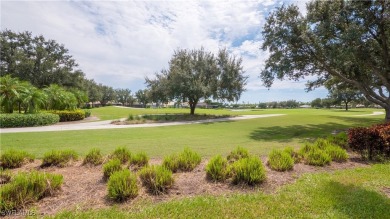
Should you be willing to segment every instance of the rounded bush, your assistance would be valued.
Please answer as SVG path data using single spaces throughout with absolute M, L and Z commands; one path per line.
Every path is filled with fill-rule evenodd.
M 240 159 L 233 164 L 233 183 L 235 184 L 244 183 L 249 185 L 253 185 L 258 184 L 262 182 L 266 179 L 266 174 L 265 169 L 260 159 L 256 157 L 248 157 L 250 158 L 246 158 Z
M 131 160 L 131 153 L 127 148 L 123 147 L 117 147 L 113 153 L 112 153 L 110 157 L 113 159 L 117 158 L 118 159 L 120 160 L 122 164 L 124 164 Z
M 206 167 L 206 173 L 207 177 L 213 181 L 223 181 L 227 179 L 229 175 L 229 172 L 228 163 L 227 159 L 222 157 L 221 155 L 214 156 L 216 157 L 211 158 Z
M 103 157 L 100 151 L 100 149 L 94 148 L 92 149 L 91 149 L 85 157 L 83 163 L 84 164 L 98 165 L 102 164 L 103 162 Z
M 324 166 L 330 164 L 331 160 L 331 157 L 325 152 L 319 149 L 317 149 L 307 153 L 305 156 L 305 163 L 310 165 L 317 166 Z
M 172 171 L 167 168 L 164 166 L 156 166 L 152 166 L 144 167 L 139 173 L 140 178 L 144 186 L 148 188 L 149 191 L 153 194 L 158 194 L 166 192 L 173 184 L 174 180 L 172 175 Z
M 109 160 L 106 164 L 103 165 L 103 178 L 106 179 L 107 179 L 115 172 L 122 170 L 121 161 L 118 159 L 111 159 L 113 160 Z
M 5 151 L 0 157 L 0 162 L 2 167 L 5 168 L 16 168 L 20 167 L 27 162 L 31 162 L 34 161 L 34 156 L 24 151 L 20 151 L 12 149 Z
M 228 154 L 227 159 L 229 162 L 233 162 L 236 161 L 240 159 L 247 158 L 249 157 L 249 153 L 247 149 L 241 147 L 237 147 L 235 150 L 231 151 L 229 155 Z
M 284 152 L 288 154 L 293 158 L 294 162 L 295 163 L 299 163 L 301 161 L 302 157 L 299 153 L 295 151 L 293 147 L 287 147 L 283 149 L 283 153 Z
M 349 157 L 347 152 L 346 151 L 346 150 L 336 146 L 331 146 L 327 148 L 326 147 L 325 152 L 331 157 L 332 161 L 340 162 L 344 162 L 348 160 Z
M 49 111 L 50 113 L 58 115 L 60 120 L 59 120 L 60 122 L 75 121 L 83 120 L 85 118 L 86 112 L 82 110 L 52 110 L 54 111 Z
M 279 150 L 272 150 L 268 157 L 268 164 L 271 169 L 278 171 L 283 171 L 292 170 L 294 165 L 294 161 L 290 154 L 287 153 Z
M 112 199 L 116 201 L 121 202 L 125 201 L 130 198 L 134 198 L 138 195 L 138 191 L 137 180 L 136 175 L 133 174 L 127 169 L 119 171 L 113 173 L 110 177 L 107 184 L 108 188 L 108 196 Z
M 188 148 L 185 148 L 183 152 L 178 155 L 176 155 L 176 154 L 165 157 L 163 161 L 163 166 L 167 167 L 169 169 L 174 172 L 181 171 L 192 171 L 196 166 L 200 164 L 201 160 L 201 158 L 199 154 L 195 152 Z
M 27 114 L 20 114 L 15 113 L 11 114 L 0 114 L 0 128 L 24 127 L 29 127 L 40 126 L 51 125 L 59 122 L 60 119 L 58 115 L 56 115 L 49 113 Z
M 46 152 L 43 157 L 41 166 L 43 167 L 52 166 L 63 167 L 67 165 L 71 160 L 76 160 L 78 159 L 78 155 L 77 154 L 74 150 L 65 150 L 59 151 L 53 150 L 49 152 Z
M 162 165 L 173 172 L 177 172 L 179 169 L 179 159 L 178 155 L 174 154 L 164 157 Z

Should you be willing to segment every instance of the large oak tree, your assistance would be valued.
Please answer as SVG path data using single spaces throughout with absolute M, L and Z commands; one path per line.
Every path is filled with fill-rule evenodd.
M 173 99 L 188 103 L 190 107 L 190 113 L 194 115 L 196 106 L 200 99 L 208 99 L 211 97 L 214 99 L 232 101 L 237 101 L 244 90 L 247 78 L 244 74 L 241 63 L 241 59 L 230 56 L 226 49 L 220 50 L 217 55 L 207 52 L 203 48 L 196 50 L 191 50 L 181 49 L 175 51 L 169 63 L 169 69 L 156 74 L 156 78 L 152 79 L 146 78 L 146 83 L 151 91 L 151 95 L 153 100 L 159 99 L 163 101 Z
M 328 80 L 336 80 L 344 82 L 363 93 L 368 100 L 383 107 L 386 111 L 386 121 L 390 122 L 390 1 L 383 0 L 359 1 L 350 1 L 338 0 L 334 1 L 313 1 L 307 4 L 307 15 L 300 14 L 298 7 L 293 5 L 280 7 L 268 17 L 262 33 L 264 37 L 262 49 L 270 51 L 270 56 L 266 61 L 265 67 L 260 74 L 265 86 L 270 87 L 275 78 L 281 79 L 285 78 L 297 80 L 307 76 L 315 76 L 317 79 L 308 83 L 309 90 L 322 85 Z

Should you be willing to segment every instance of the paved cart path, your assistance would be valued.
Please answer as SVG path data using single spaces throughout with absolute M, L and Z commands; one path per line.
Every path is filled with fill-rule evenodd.
M 189 121 L 156 123 L 151 123 L 128 125 L 119 125 L 111 124 L 112 120 L 92 122 L 76 123 L 63 124 L 47 126 L 35 127 L 13 128 L 6 128 L 0 129 L 0 133 L 10 133 L 33 132 L 40 132 L 59 131 L 82 130 L 108 129 L 138 128 L 168 126 L 192 124 L 211 123 L 215 122 L 234 121 L 260 118 L 271 117 L 282 116 L 286 114 L 268 114 L 264 115 L 244 115 L 235 117 L 227 118 L 213 119 L 193 121 Z

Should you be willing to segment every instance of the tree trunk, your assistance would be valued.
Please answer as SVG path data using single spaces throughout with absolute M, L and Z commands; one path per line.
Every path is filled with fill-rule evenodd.
M 385 108 L 386 118 L 385 116 L 385 121 L 386 123 L 390 123 L 390 106 L 388 106 Z
M 348 111 L 348 102 L 345 102 L 345 110 Z
M 190 115 L 194 115 L 195 113 L 195 109 L 198 101 L 191 101 L 189 102 L 190 108 Z

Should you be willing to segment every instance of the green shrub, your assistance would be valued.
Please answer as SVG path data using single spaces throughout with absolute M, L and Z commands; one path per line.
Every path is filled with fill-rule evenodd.
M 221 155 L 218 155 L 214 157 L 210 159 L 210 160 L 206 166 L 206 174 L 209 179 L 213 181 L 223 181 L 227 179 L 229 175 L 230 170 L 229 168 L 227 159 L 222 157 Z
M 331 160 L 331 157 L 324 151 L 317 148 L 317 149 L 311 151 L 306 154 L 305 153 L 304 160 L 305 158 L 305 163 L 309 165 L 320 166 L 324 166 L 330 164 Z
M 58 115 L 60 119 L 59 121 L 61 122 L 72 121 L 76 121 L 83 120 L 85 117 L 85 111 L 81 110 L 52 110 L 54 111 L 49 111 L 50 113 Z
M 342 132 L 335 135 L 331 135 L 326 138 L 331 144 L 338 146 L 344 149 L 349 149 L 348 142 L 348 137 L 347 133 L 343 132 Z
M 78 157 L 77 153 L 73 150 L 65 150 L 59 151 L 61 150 L 55 151 L 57 150 L 53 150 L 49 152 L 47 152 L 44 154 L 42 162 L 41 167 L 53 166 L 62 167 L 66 166 L 71 160 L 75 160 L 74 161 L 78 159 Z
M 141 153 L 135 154 L 135 155 L 131 157 L 131 161 L 130 162 L 131 164 L 136 166 L 141 167 L 148 165 L 149 159 L 149 158 L 146 153 L 142 152 Z
M 103 178 L 106 179 L 107 179 L 115 172 L 122 170 L 121 161 L 119 159 L 115 158 L 110 160 L 105 164 L 103 166 Z
M 249 185 L 253 185 L 258 184 L 262 182 L 266 179 L 266 174 L 265 169 L 260 159 L 256 157 L 250 157 L 246 158 L 243 158 L 236 161 L 233 165 L 233 183 L 235 184 L 244 183 Z
M 12 179 L 10 183 L 0 187 L 0 197 L 3 199 L 0 202 L 0 211 L 6 211 L 16 209 L 24 207 L 28 204 L 36 201 L 44 197 L 51 195 L 52 193 L 60 188 L 63 182 L 63 177 L 60 175 L 46 173 L 42 173 L 35 171 L 27 173 L 19 173 Z
M 11 114 L 0 114 L 0 128 L 24 127 L 29 127 L 40 126 L 51 125 L 59 122 L 59 116 L 57 115 L 52 114 L 48 113 L 28 114 L 20 114 L 15 113 Z
M 268 164 L 271 169 L 278 171 L 283 171 L 292 170 L 294 165 L 294 161 L 290 154 L 287 153 L 279 150 L 272 150 L 269 155 L 268 158 Z
M 85 157 L 83 163 L 84 164 L 98 165 L 102 164 L 103 162 L 103 157 L 100 151 L 100 149 L 94 148 L 92 149 L 91 149 Z
M 330 142 L 325 139 L 321 138 L 319 138 L 314 142 L 314 146 L 318 147 L 319 149 L 324 150 L 329 147 L 332 147 L 333 146 Z
M 84 114 L 85 116 L 83 117 L 87 118 L 91 116 L 91 110 L 85 110 L 84 108 Z
M 116 201 L 121 202 L 125 201 L 130 198 L 134 198 L 138 195 L 138 191 L 137 180 L 136 176 L 129 171 L 128 169 L 124 169 L 124 170 L 117 171 L 115 172 L 110 176 L 107 184 L 108 188 L 108 196 L 112 199 Z
M 315 151 L 319 149 L 316 145 L 308 143 L 309 142 L 306 142 L 303 147 L 302 146 L 298 152 L 299 155 L 303 157 L 307 154 L 312 151 Z
M 140 171 L 139 175 L 142 182 L 144 186 L 148 188 L 149 191 L 153 194 L 158 194 L 166 192 L 173 184 L 174 180 L 172 175 L 172 171 L 167 168 L 164 166 L 156 166 L 151 166 L 145 167 Z
M 131 153 L 127 148 L 123 147 L 117 147 L 113 153 L 112 153 L 110 157 L 114 159 L 116 158 L 120 160 L 122 164 L 124 164 L 131 160 Z
M 12 149 L 5 151 L 0 157 L 0 162 L 2 167 L 5 168 L 16 168 L 20 167 L 27 162 L 31 162 L 34 161 L 34 156 L 24 151 L 20 151 Z
M 0 185 L 5 184 L 11 181 L 12 175 L 12 174 L 9 170 L 5 170 L 1 168 L 0 169 Z
M 293 147 L 287 147 L 283 149 L 283 153 L 284 152 L 288 154 L 293 158 L 294 162 L 295 163 L 299 163 L 301 161 L 302 157 L 299 153 L 295 151 Z
M 241 147 L 237 147 L 235 150 L 231 151 L 229 155 L 228 154 L 227 159 L 229 162 L 233 162 L 243 158 L 248 158 L 249 156 L 249 151 L 248 153 L 247 149 Z
M 345 149 L 340 148 L 342 147 L 335 146 L 331 146 L 327 148 L 326 147 L 325 152 L 331 157 L 332 161 L 340 162 L 344 162 L 347 161 L 348 157 L 349 157 L 348 154 Z
M 199 154 L 195 152 L 188 148 L 185 148 L 183 152 L 178 155 L 171 155 L 167 157 L 165 157 L 163 161 L 163 165 L 169 169 L 174 172 L 181 171 L 192 171 L 196 166 L 200 164 L 201 160 L 201 158 Z

